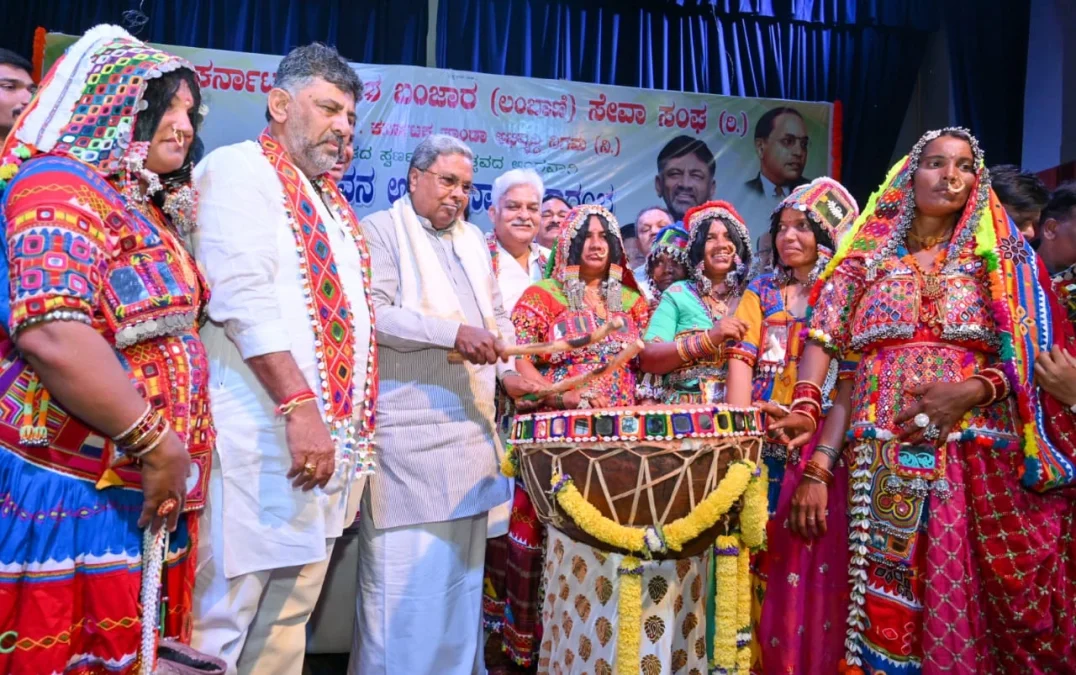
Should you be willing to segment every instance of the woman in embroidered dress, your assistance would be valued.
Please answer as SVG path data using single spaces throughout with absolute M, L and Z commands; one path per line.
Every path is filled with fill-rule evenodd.
M 787 450 L 783 441 L 766 442 L 762 452 L 769 476 L 769 519 L 766 550 L 754 555 L 756 634 L 763 672 L 831 675 L 843 654 L 844 621 L 847 613 L 847 520 L 844 507 L 847 491 L 847 471 L 838 458 L 849 417 L 852 367 L 842 369 L 838 384 L 837 364 L 833 362 L 823 397 L 824 431 L 804 452 Z M 805 318 L 810 287 L 832 257 L 837 235 L 858 216 L 858 206 L 842 185 L 829 178 L 820 178 L 797 189 L 774 209 L 768 236 L 774 243 L 776 259 L 774 270 L 751 281 L 734 314 L 748 325 L 743 339 L 728 348 L 728 403 L 745 407 L 758 400 L 789 406 L 806 335 Z
M 655 237 L 646 261 L 646 269 L 653 295 L 649 303 L 651 311 L 656 309 L 664 292 L 673 284 L 688 279 L 688 233 L 678 225 L 673 224 L 662 228 Z M 637 388 L 637 398 L 640 404 L 648 402 L 659 402 L 663 396 L 663 377 L 650 373 L 643 373 Z
M 732 316 L 746 283 L 752 255 L 749 235 L 743 220 L 731 205 L 722 201 L 714 201 L 689 210 L 684 219 L 689 241 L 688 264 L 692 279 L 674 283 L 663 294 L 644 338 L 648 344 L 639 358 L 642 372 L 665 376 L 662 403 L 724 402 L 727 370 L 724 352 L 725 341 L 741 339 L 746 329 L 744 322 Z
M 704 617 L 706 556 L 681 561 L 644 562 L 641 569 L 644 594 L 641 617 L 617 608 L 622 576 L 617 572 L 625 557 L 574 541 L 556 529 L 547 526 L 544 565 L 538 560 L 544 594 L 541 600 L 541 631 L 538 672 L 579 672 L 593 668 L 595 672 L 613 672 L 620 630 L 649 626 L 652 639 L 643 639 L 639 655 L 642 672 L 705 669 L 705 626 Z M 551 261 L 552 277 L 528 289 L 512 313 L 519 343 L 534 342 L 589 333 L 616 314 L 627 321 L 627 327 L 601 344 L 556 357 L 534 361 L 540 374 L 552 381 L 594 369 L 641 335 L 649 311 L 627 268 L 614 216 L 600 207 L 584 206 L 573 211 L 566 220 Z M 633 365 L 603 377 L 580 396 L 568 395 L 541 402 L 543 409 L 555 409 L 585 406 L 632 406 L 635 402 L 636 374 Z M 535 522 L 532 508 L 523 514 L 518 499 L 509 532 L 514 544 L 520 534 L 519 524 Z M 663 625 L 660 635 L 653 626 Z
M 207 364 L 196 326 L 208 295 L 194 262 L 179 241 L 184 230 L 193 225 L 194 193 L 189 184 L 189 150 L 200 120 L 199 82 L 190 63 L 140 43 L 119 28 L 100 25 L 71 46 L 45 79 L 40 93 L 14 127 L 3 150 L 0 181 L 6 182 L 0 226 L 4 239 L 0 397 L 0 566 L 4 570 L 0 590 L 0 673 L 131 673 L 146 656 L 140 647 L 142 529 L 166 527 L 173 532 L 165 572 L 165 633 L 188 639 L 197 509 L 202 506 L 213 434 L 207 396 Z
M 986 672 L 1072 672 L 1076 629 L 1073 618 L 1076 581 L 1071 498 L 1050 490 L 1072 482 L 1072 461 L 1047 439 L 1031 374 L 1039 347 L 1051 345 L 1059 317 L 1046 314 L 1045 274 L 993 194 L 978 145 L 965 129 L 929 132 L 890 173 L 840 247 L 811 294 L 810 340 L 801 360 L 791 414 L 775 424 L 802 446 L 817 425 L 820 393 L 831 360 L 854 351 L 862 356 L 854 377 L 850 489 L 851 597 L 844 670 L 855 673 Z
M 637 340 L 648 320 L 648 308 L 627 266 L 617 220 L 611 212 L 598 205 L 583 205 L 570 211 L 547 264 L 547 278 L 525 290 L 512 314 L 518 345 L 575 337 L 594 331 L 616 316 L 624 320 L 625 327 L 597 344 L 562 354 L 517 361 L 521 375 L 551 383 L 596 369 L 629 344 Z M 542 634 L 539 589 L 543 564 L 545 532 L 520 481 L 516 482 L 509 527 L 509 564 L 506 579 L 507 595 L 503 635 L 505 651 L 520 665 L 533 666 Z M 636 380 L 633 368 L 625 367 L 594 380 L 585 390 L 550 396 L 530 408 L 540 410 L 634 405 Z

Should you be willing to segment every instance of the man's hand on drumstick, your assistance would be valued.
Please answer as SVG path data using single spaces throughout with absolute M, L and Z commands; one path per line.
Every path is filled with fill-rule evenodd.
M 504 351 L 504 344 L 491 332 L 483 328 L 462 324 L 458 330 L 455 342 L 455 350 L 467 361 L 477 365 L 491 365 L 496 363 Z

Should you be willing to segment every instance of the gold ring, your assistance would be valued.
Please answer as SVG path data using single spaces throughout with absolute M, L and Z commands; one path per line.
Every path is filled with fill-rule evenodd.
M 304 475 L 310 475 L 314 474 L 317 466 L 313 463 L 309 462 L 304 465 L 303 470 Z
M 157 515 L 162 517 L 171 513 L 178 505 L 178 501 L 172 497 L 162 502 L 157 509 Z

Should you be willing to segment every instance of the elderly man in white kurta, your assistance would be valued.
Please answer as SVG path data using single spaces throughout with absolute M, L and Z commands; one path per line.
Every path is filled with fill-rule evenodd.
M 542 215 L 541 209 L 544 187 L 541 177 L 532 169 L 513 169 L 498 177 L 493 183 L 492 202 L 487 213 L 494 228 L 487 236 L 493 267 L 501 293 L 505 312 L 510 316 L 515 304 L 529 286 L 542 279 L 550 251 L 537 243 L 536 238 L 540 231 Z M 511 499 L 489 511 L 487 526 L 489 539 L 486 556 L 486 570 L 487 580 L 483 602 L 484 623 L 487 630 L 495 632 L 500 630 L 504 622 L 505 594 L 504 580 L 508 565 L 508 544 L 507 537 Z M 511 410 L 502 393 L 498 393 L 498 418 L 503 435 Z
M 516 398 L 541 386 L 523 379 L 509 364 L 499 361 L 505 343 L 514 342 L 514 333 L 493 274 L 489 250 L 478 228 L 459 219 L 461 207 L 473 191 L 473 152 L 456 138 L 437 134 L 424 140 L 414 151 L 408 173 L 408 195 L 363 220 L 372 254 L 381 382 L 377 435 L 378 469 L 364 495 L 360 528 L 358 621 L 350 668 L 352 675 L 469 675 L 483 672 L 481 613 L 482 579 L 488 510 L 508 499 L 508 483 L 499 473 L 500 445 L 495 429 L 493 396 L 496 379 Z M 453 363 L 447 357 L 454 348 L 465 362 Z
M 326 174 L 342 154 L 352 129 L 361 85 L 354 72 L 333 48 L 315 44 L 295 49 L 282 60 L 268 99 L 269 125 L 259 139 L 221 148 L 208 155 L 195 172 L 201 200 L 195 253 L 211 284 L 210 323 L 202 333 L 210 361 L 212 407 L 218 432 L 209 501 L 201 519 L 194 607 L 194 646 L 226 659 L 229 673 L 298 675 L 302 672 L 306 624 L 317 601 L 335 539 L 355 517 L 365 474 L 370 468 L 376 363 L 368 257 L 360 228 L 350 208 Z

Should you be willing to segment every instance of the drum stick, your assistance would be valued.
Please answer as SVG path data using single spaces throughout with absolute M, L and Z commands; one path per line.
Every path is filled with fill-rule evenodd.
M 550 395 L 561 394 L 581 388 L 590 382 L 622 367 L 629 361 L 641 352 L 645 346 L 643 341 L 638 339 L 633 343 L 629 344 L 616 354 L 612 360 L 592 371 L 564 379 L 528 397 L 532 396 L 536 399 L 540 400 Z
M 507 346 L 502 352 L 505 359 L 513 357 L 561 353 L 585 347 L 603 340 L 613 332 L 621 329 L 625 325 L 622 317 L 616 316 L 593 332 L 572 339 L 561 339 L 549 342 Z M 450 350 L 447 357 L 450 363 L 463 363 L 464 359 L 458 351 Z

